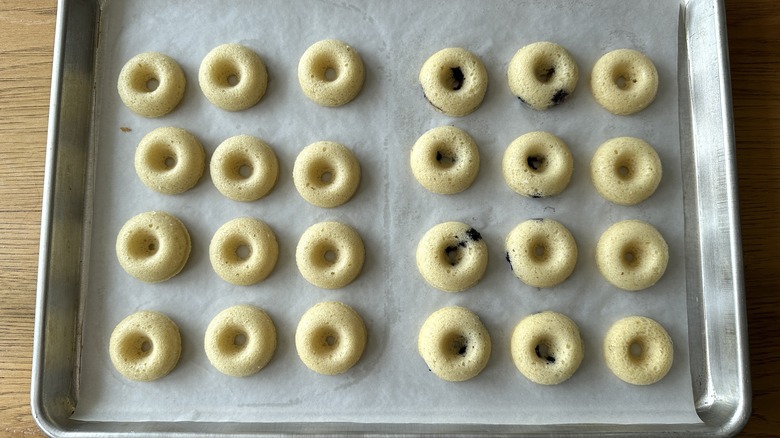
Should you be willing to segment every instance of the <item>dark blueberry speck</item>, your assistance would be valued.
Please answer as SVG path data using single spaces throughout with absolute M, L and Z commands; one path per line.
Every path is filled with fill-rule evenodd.
M 465 241 L 460 241 L 458 244 L 459 247 L 461 247 L 465 248 L 467 246 L 467 242 Z
M 509 253 L 507 251 L 505 257 L 505 258 L 508 263 L 509 263 L 510 269 L 511 270 L 513 271 L 513 267 L 511 262 Z
M 562 103 L 566 100 L 569 95 L 570 94 L 566 91 L 561 89 L 556 91 L 551 100 L 553 105 L 558 105 Z
M 454 67 L 456 68 L 451 68 L 451 71 L 453 79 L 453 90 L 458 90 L 462 87 L 465 77 L 462 71 L 459 67 Z
M 544 359 L 549 363 L 555 363 L 555 358 L 551 356 L 544 357 Z M 536 346 L 535 349 L 536 356 L 542 358 L 542 356 L 539 350 L 539 346 Z
M 517 96 L 520 101 L 524 104 L 528 104 L 527 103 L 522 97 L 518 96 Z
M 465 345 L 461 346 L 457 353 L 461 356 L 465 356 L 467 349 L 467 348 Z
M 466 231 L 468 238 L 474 241 L 478 241 L 482 239 L 482 237 L 480 233 L 476 230 L 474 228 L 470 228 L 470 229 Z
M 541 195 L 537 194 L 533 194 L 531 197 L 535 199 L 538 199 L 542 197 Z

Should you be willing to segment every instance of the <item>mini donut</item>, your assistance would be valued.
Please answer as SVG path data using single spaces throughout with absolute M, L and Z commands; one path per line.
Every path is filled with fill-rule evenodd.
M 336 107 L 344 105 L 354 99 L 362 89 L 365 73 L 362 59 L 355 49 L 344 42 L 333 39 L 319 41 L 309 47 L 301 57 L 298 67 L 298 79 L 303 93 L 312 101 L 322 106 L 329 107 Z
M 451 126 L 441 126 L 432 129 L 423 134 L 412 147 L 411 154 L 411 168 L 416 179 L 425 189 L 438 194 L 453 194 L 458 193 L 468 188 L 476 178 L 479 172 L 480 159 L 477 145 L 470 135 L 461 129 Z
M 489 333 L 477 315 L 467 308 L 456 306 L 451 306 L 440 309 L 429 316 L 423 324 L 418 335 L 418 351 L 430 370 L 439 378 L 446 381 L 457 382 L 468 380 L 478 375 L 486 366 L 490 358 L 492 346 Z
M 670 371 L 673 361 L 673 342 L 666 330 L 657 322 L 649 318 L 640 316 L 630 316 L 622 319 L 614 323 L 607 332 L 604 342 L 604 357 L 608 367 L 619 378 L 625 382 L 636 385 L 648 385 L 658 382 Z
M 419 272 L 430 285 L 438 289 L 449 292 L 456 292 L 464 290 L 476 284 L 483 276 L 487 266 L 488 258 L 487 246 L 479 232 L 469 225 L 459 222 L 445 222 L 437 225 L 428 230 L 419 242 L 416 253 L 416 261 Z
M 557 385 L 567 380 L 577 371 L 584 357 L 584 347 L 577 324 L 565 315 L 550 311 L 546 311 L 527 316 L 520 321 L 513 330 L 510 343 L 510 350 L 513 362 L 519 371 L 527 378 L 535 383 L 545 385 Z
M 216 231 L 209 245 L 209 257 L 214 271 L 224 280 L 235 285 L 250 285 L 264 280 L 273 270 L 277 261 L 279 250 L 278 243 L 275 235 L 267 224 L 254 218 L 243 217 L 234 219 L 224 224 Z
M 142 281 L 152 283 L 165 281 L 179 273 L 187 262 L 191 249 L 191 243 L 190 236 L 186 227 L 179 219 L 168 213 L 160 211 L 151 211 L 136 215 L 127 221 L 119 231 L 115 247 L 118 260 L 123 269 L 132 276 Z
M 109 356 L 116 370 L 126 378 L 135 381 L 151 381 L 156 380 L 170 373 L 178 363 L 181 352 L 181 339 L 179 330 L 176 324 L 164 314 L 154 311 L 139 311 L 126 317 L 114 328 L 109 341 Z
M 259 55 L 247 47 L 237 44 L 223 44 L 211 50 L 202 61 L 199 71 L 199 85 L 206 98 L 215 106 L 227 111 L 240 111 L 251 107 L 258 103 L 266 92 L 268 77 L 266 67 Z
M 130 110 L 139 115 L 149 118 L 155 118 L 167 114 L 177 107 L 183 97 L 186 86 L 186 81 L 183 71 L 175 60 L 164 54 L 155 52 L 147 52 L 136 55 L 127 62 L 120 72 L 117 87 L 119 95 L 122 101 Z
M 220 144 L 213 153 L 210 164 L 210 171 L 213 182 L 218 191 L 228 198 L 236 201 L 251 202 L 266 196 L 275 186 L 278 176 L 278 160 L 272 148 L 262 140 L 248 135 L 238 135 L 227 139 Z
M 359 234 L 352 228 L 345 224 L 331 221 L 314 224 L 303 233 L 296 248 L 296 262 L 299 270 L 303 277 L 312 284 L 320 288 L 333 289 L 344 287 L 353 281 L 361 272 L 365 257 L 365 250 L 363 242 Z
M 329 141 L 320 141 L 312 144 L 303 149 L 296 158 L 293 169 L 293 182 L 298 192 L 307 202 L 320 207 L 331 208 L 341 205 L 350 200 L 356 191 L 361 179 L 361 172 L 359 163 L 352 152 L 341 144 Z
M 652 61 L 641 52 L 630 49 L 620 49 L 609 52 L 601 57 L 594 65 L 590 81 L 592 94 L 598 103 L 608 111 L 617 115 L 629 115 L 639 112 L 651 104 L 655 98 L 657 92 L 659 79 L 657 70 Z
M 365 325 L 360 315 L 346 304 L 339 302 L 321 302 L 308 309 L 301 318 L 298 324 L 295 335 L 295 346 L 301 361 L 312 371 L 325 375 L 334 375 L 344 373 L 355 365 L 362 356 L 367 340 L 367 333 Z
M 669 257 L 668 246 L 662 235 L 651 225 L 645 222 L 637 220 L 627 220 L 612 224 L 601 236 L 596 247 L 596 264 L 603 277 L 610 283 L 619 288 L 630 291 L 636 291 L 648 288 L 656 283 L 663 275 L 666 269 Z
M 645 200 L 653 194 L 658 186 L 662 177 L 662 167 L 660 159 L 656 151 L 651 145 L 640 139 L 631 137 L 620 137 L 609 140 L 601 145 L 596 151 L 591 162 L 591 179 L 599 194 L 613 203 L 621 205 L 635 205 Z
M 469 114 L 476 110 L 482 102 L 487 89 L 488 81 L 487 72 L 481 60 L 474 54 L 462 48 L 446 48 L 437 52 L 425 61 L 419 74 L 419 80 L 422 86 L 425 97 L 438 111 L 450 116 L 461 117 Z
M 568 51 L 560 45 L 550 42 L 538 42 L 525 46 L 517 51 L 509 63 L 507 75 L 510 89 L 515 96 L 535 110 L 546 110 L 551 107 L 565 102 L 575 89 L 579 78 L 578 66 Z
M 568 278 L 574 270 L 577 260 L 578 252 L 576 243 L 572 235 L 567 228 L 557 221 L 550 219 L 532 219 L 519 224 L 509 233 L 505 241 L 506 257 L 514 274 L 523 282 L 533 287 L 546 288 L 556 286 Z
M 573 157 L 566 143 L 556 136 L 547 132 L 537 131 L 525 134 L 514 140 L 505 151 L 502 162 L 502 169 L 504 178 L 508 186 L 517 193 L 526 197 L 539 198 L 560 194 L 569 184 L 573 170 Z
M 274 354 L 277 344 L 277 337 L 275 325 L 269 316 L 260 308 L 249 305 L 238 305 L 226 309 L 217 314 L 209 324 L 205 333 L 204 346 L 207 357 L 213 366 L 219 371 L 227 375 L 237 377 L 245 377 L 256 373 L 266 366 Z
M 178 194 L 186 191 L 195 186 L 202 176 L 205 166 L 205 153 L 202 145 L 193 135 L 184 129 L 172 127 L 161 127 L 150 132 L 142 138 L 136 150 L 134 161 L 135 170 L 141 180 L 148 188 L 164 194 Z

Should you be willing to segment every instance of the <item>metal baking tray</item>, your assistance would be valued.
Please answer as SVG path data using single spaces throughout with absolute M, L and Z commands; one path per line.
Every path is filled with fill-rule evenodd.
M 694 424 L 576 424 L 520 425 L 326 423 L 118 422 L 92 422 L 71 419 L 79 397 L 80 367 L 79 355 L 85 298 L 86 244 L 90 223 L 88 194 L 95 96 L 94 92 L 102 0 L 59 0 L 56 30 L 44 188 L 31 395 L 32 413 L 42 431 L 53 436 L 246 436 L 318 434 L 416 435 L 503 435 L 532 436 L 645 435 L 724 436 L 736 434 L 745 424 L 750 414 L 751 397 L 745 313 L 730 82 L 723 1 L 716 0 L 681 0 L 678 71 L 685 227 L 685 249 L 690 361 L 696 412 L 703 422 Z

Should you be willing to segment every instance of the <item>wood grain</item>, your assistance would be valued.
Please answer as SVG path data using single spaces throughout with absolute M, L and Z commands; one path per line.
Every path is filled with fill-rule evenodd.
M 29 404 L 31 356 L 41 199 L 56 6 L 56 1 L 0 0 L 0 353 L 0 436 L 41 435 L 31 417 Z M 760 437 L 780 435 L 780 330 L 780 293 L 775 292 L 780 284 L 780 111 L 780 3 L 774 0 L 726 0 L 731 65 L 742 229 L 753 392 L 753 413 L 741 436 Z

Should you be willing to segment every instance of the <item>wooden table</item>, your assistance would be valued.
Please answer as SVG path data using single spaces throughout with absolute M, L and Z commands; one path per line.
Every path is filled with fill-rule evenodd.
M 30 413 L 30 376 L 44 161 L 56 11 L 56 1 L 0 0 L 0 436 L 40 435 Z M 780 3 L 775 0 L 726 0 L 731 63 L 745 276 L 750 340 L 750 356 L 753 392 L 753 413 L 742 437 L 780 436 L 780 270 L 780 107 Z

